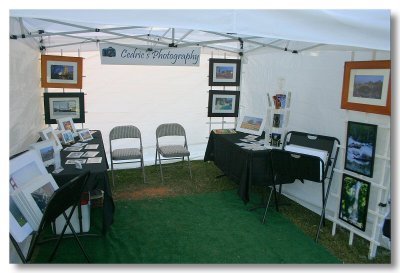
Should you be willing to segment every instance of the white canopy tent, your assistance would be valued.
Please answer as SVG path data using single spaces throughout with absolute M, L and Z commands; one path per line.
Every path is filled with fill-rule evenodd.
M 87 93 L 87 123 L 83 126 L 102 130 L 105 138 L 112 126 L 131 121 L 144 130 L 145 160 L 147 165 L 154 161 L 155 127 L 160 123 L 179 120 L 188 131 L 189 148 L 196 159 L 203 159 L 208 134 L 207 115 L 207 93 L 208 57 L 242 58 L 242 73 L 240 115 L 250 112 L 266 116 L 267 92 L 274 93 L 281 87 L 292 92 L 292 106 L 289 128 L 312 133 L 334 136 L 345 142 L 344 135 L 347 120 L 364 120 L 388 128 L 377 132 L 384 141 L 376 148 L 384 155 L 390 135 L 390 116 L 385 116 L 340 110 L 344 61 L 390 59 L 390 10 L 10 10 L 10 155 L 23 150 L 38 137 L 37 132 L 44 127 L 42 94 L 39 59 L 41 53 L 57 55 L 85 56 L 85 79 L 83 92 Z M 200 68 L 100 66 L 98 47 L 100 42 L 140 46 L 145 48 L 182 47 L 197 45 L 204 47 Z M 320 187 L 307 183 L 303 185 L 294 184 L 284 188 L 284 193 L 315 211 L 319 210 Z M 377 176 L 389 180 L 382 195 L 375 188 L 370 192 L 374 203 L 385 201 L 389 193 L 390 177 L 390 166 L 383 167 L 378 163 L 376 169 L 381 168 Z M 328 217 L 335 220 L 338 202 L 337 197 L 330 199 L 328 206 Z M 376 222 L 364 237 L 377 245 L 379 241 Z M 334 193 L 340 189 L 340 175 L 334 175 Z M 158 75 L 154 80 L 149 74 Z

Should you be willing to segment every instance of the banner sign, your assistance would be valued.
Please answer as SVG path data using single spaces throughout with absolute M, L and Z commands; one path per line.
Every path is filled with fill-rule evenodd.
M 199 66 L 200 62 L 200 47 L 167 48 L 147 49 L 129 46 L 125 46 L 106 43 L 101 43 L 100 48 L 101 64 L 122 65 L 144 65 L 167 66 Z

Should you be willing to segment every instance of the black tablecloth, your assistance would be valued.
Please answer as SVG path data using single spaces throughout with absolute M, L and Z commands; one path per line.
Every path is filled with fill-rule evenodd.
M 87 191 L 91 191 L 95 189 L 100 189 L 104 191 L 103 210 L 103 232 L 105 233 L 113 222 L 113 219 L 115 208 L 107 172 L 108 167 L 101 131 L 97 131 L 92 134 L 93 140 L 86 142 L 89 144 L 99 144 L 98 148 L 95 150 L 100 152 L 96 157 L 102 157 L 101 163 L 89 164 L 82 164 L 83 169 L 77 169 L 75 165 L 65 164 L 66 160 L 71 158 L 66 158 L 70 151 L 61 150 L 61 163 L 64 170 L 57 174 L 53 174 L 54 167 L 52 164 L 47 170 L 52 174 L 57 184 L 61 186 L 76 176 L 84 172 L 89 170 L 91 173 L 87 182 L 86 189 Z M 94 150 L 83 150 L 81 151 L 96 151 Z
M 273 185 L 272 176 L 271 161 L 269 155 L 269 150 L 261 150 L 255 151 L 244 149 L 234 143 L 242 142 L 240 140 L 247 136 L 247 134 L 239 132 L 232 134 L 216 134 L 212 131 L 209 138 L 205 154 L 204 161 L 213 161 L 216 166 L 228 177 L 239 184 L 238 193 L 242 200 L 246 203 L 249 201 L 249 190 L 251 185 Z M 263 135 L 256 139 L 264 139 L 264 135 Z

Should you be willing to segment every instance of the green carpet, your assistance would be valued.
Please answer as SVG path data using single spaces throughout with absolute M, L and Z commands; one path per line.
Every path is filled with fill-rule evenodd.
M 150 199 L 138 201 L 117 201 L 114 225 L 105 237 L 88 237 L 82 238 L 82 242 L 93 263 L 144 264 L 312 264 L 339 263 L 341 262 L 320 245 L 315 242 L 273 209 L 268 212 L 267 224 L 261 225 L 263 210 L 248 211 L 234 191 L 221 192 L 157 199 Z M 54 262 L 61 263 L 85 263 L 84 259 L 74 239 L 63 240 Z M 35 263 L 45 263 L 54 243 L 47 243 L 40 246 L 35 258 Z M 99 209 L 93 209 L 92 214 L 92 230 L 96 230 L 100 225 L 101 215 Z

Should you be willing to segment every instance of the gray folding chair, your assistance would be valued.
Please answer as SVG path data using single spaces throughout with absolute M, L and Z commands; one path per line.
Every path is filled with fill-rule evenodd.
M 141 134 L 140 130 L 136 127 L 132 125 L 116 126 L 111 130 L 109 135 L 110 147 L 110 155 L 111 167 L 113 184 L 115 187 L 114 176 L 114 164 L 124 164 L 129 163 L 140 162 L 142 170 L 144 183 L 146 182 L 144 166 L 142 141 Z M 119 148 L 113 149 L 112 144 L 118 140 L 126 140 L 123 144 L 124 148 Z M 140 144 L 135 146 L 134 139 L 138 139 Z
M 162 124 L 157 127 L 156 132 L 156 150 L 155 165 L 157 165 L 157 157 L 160 166 L 160 170 L 162 182 L 164 182 L 163 174 L 162 169 L 162 160 L 167 160 L 178 159 L 182 158 L 183 162 L 187 156 L 188 161 L 190 177 L 192 180 L 192 175 L 190 161 L 190 153 L 188 149 L 186 134 L 184 128 L 180 124 L 174 123 L 169 123 L 167 124 Z M 159 139 L 163 137 L 170 137 L 173 136 L 183 136 L 183 143 L 175 144 L 177 143 L 165 145 L 164 144 L 160 145 Z

